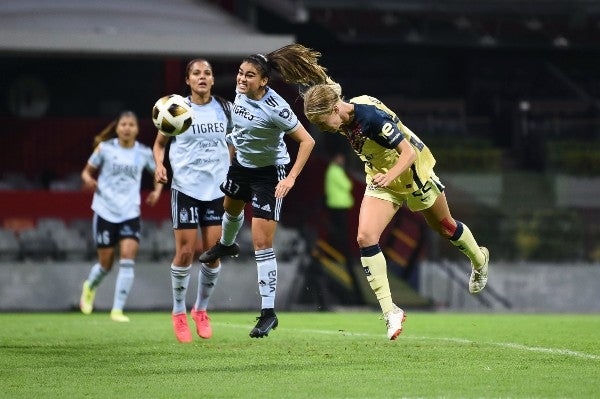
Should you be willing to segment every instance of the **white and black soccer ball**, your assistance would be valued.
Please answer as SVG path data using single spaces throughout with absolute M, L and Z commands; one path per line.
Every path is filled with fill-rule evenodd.
M 176 94 L 173 94 L 163 97 L 157 100 L 152 109 L 152 120 L 157 129 L 163 134 L 169 136 L 176 136 L 188 130 L 192 123 L 192 110 L 191 106 L 185 98 Z

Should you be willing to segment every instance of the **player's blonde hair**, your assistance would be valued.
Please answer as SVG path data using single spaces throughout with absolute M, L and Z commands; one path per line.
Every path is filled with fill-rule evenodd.
M 119 114 L 119 116 L 111 122 L 99 133 L 94 137 L 93 147 L 95 148 L 102 142 L 109 140 L 109 139 L 117 137 L 116 128 L 117 125 L 120 120 L 125 117 L 130 117 L 134 118 L 137 122 L 138 119 L 136 114 L 132 111 L 124 111 Z
M 304 100 L 304 112 L 309 121 L 315 123 L 316 118 L 322 115 L 328 114 L 333 111 L 333 107 L 337 102 L 341 100 L 341 90 L 337 90 L 340 86 L 333 81 L 333 84 L 329 83 L 325 84 L 320 84 L 309 87 L 303 94 Z

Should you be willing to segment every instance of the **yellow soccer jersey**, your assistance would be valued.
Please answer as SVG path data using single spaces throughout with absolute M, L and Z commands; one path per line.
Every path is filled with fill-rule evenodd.
M 355 104 L 354 119 L 349 126 L 339 132 L 346 136 L 354 150 L 364 163 L 367 184 L 371 184 L 373 176 L 378 173 L 386 173 L 397 161 L 399 155 L 395 148 L 401 140 L 406 139 L 415 149 L 417 157 L 413 165 L 390 184 L 389 190 L 402 194 L 410 193 L 419 189 L 431 176 L 435 163 L 435 159 L 427 146 L 411 130 L 404 126 L 395 113 L 388 108 L 380 101 L 373 97 L 363 95 L 351 99 L 350 103 Z

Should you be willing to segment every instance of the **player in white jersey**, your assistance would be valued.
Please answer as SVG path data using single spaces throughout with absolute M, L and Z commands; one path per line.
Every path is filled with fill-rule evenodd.
M 119 271 L 116 282 L 113 304 L 110 316 L 113 321 L 126 322 L 130 319 L 122 313 L 133 283 L 135 261 L 139 245 L 141 224 L 140 215 L 140 193 L 143 170 L 154 173 L 155 165 L 150 148 L 136 141 L 139 131 L 138 119 L 134 113 L 125 111 L 95 137 L 94 150 L 81 174 L 85 189 L 95 190 L 91 207 L 94 212 L 93 227 L 98 257 L 98 261 L 92 268 L 84 283 L 80 300 L 80 309 L 85 315 L 92 312 L 96 289 L 113 266 L 116 245 L 119 244 Z M 153 207 L 159 199 L 163 185 L 155 182 L 154 188 L 145 201 Z
M 211 65 L 206 59 L 193 59 L 186 66 L 186 83 L 190 88 L 191 93 L 188 99 L 193 111 L 193 123 L 187 131 L 173 138 L 158 133 L 153 148 L 154 158 L 157 166 L 154 180 L 167 184 L 168 178 L 165 163 L 166 148 L 169 144 L 168 159 L 172 170 L 171 185 L 171 209 L 176 248 L 174 257 L 170 266 L 173 298 L 172 321 L 176 337 L 181 342 L 190 342 L 192 337 L 187 321 L 187 313 L 185 300 L 190 278 L 191 268 L 198 241 L 198 227 L 201 231 L 200 252 L 220 238 L 223 209 L 223 194 L 218 187 L 225 179 L 230 162 L 230 153 L 225 138 L 231 130 L 231 103 L 212 94 L 212 88 L 215 82 Z M 212 330 L 207 312 L 207 307 L 221 268 L 219 259 L 209 262 L 202 262 L 199 269 L 196 300 L 191 312 L 199 336 L 205 339 L 212 337 Z
M 223 225 L 223 232 L 217 244 L 200 256 L 200 261 L 209 262 L 224 256 L 235 256 L 240 251 L 235 241 L 238 232 L 244 221 L 244 209 L 246 202 L 252 205 L 252 233 L 261 302 L 261 313 L 254 328 L 250 331 L 250 337 L 257 338 L 265 336 L 279 324 L 274 310 L 277 281 L 277 263 L 273 246 L 273 240 L 282 205 L 283 199 L 293 187 L 315 144 L 314 140 L 298 120 L 288 103 L 268 85 L 272 70 L 278 71 L 287 83 L 301 83 L 307 79 L 303 67 L 309 64 L 314 55 L 295 45 L 289 45 L 265 55 L 255 54 L 243 59 L 238 71 L 236 93 L 232 115 L 234 127 L 228 140 L 236 149 L 226 180 L 220 187 L 225 194 Z M 296 158 L 288 172 L 286 167 L 291 161 L 284 140 L 284 135 L 299 143 L 299 147 Z
M 395 340 L 401 332 L 406 313 L 393 303 L 387 276 L 386 260 L 379 246 L 380 236 L 399 208 L 404 202 L 411 211 L 420 211 L 432 229 L 448 240 L 470 259 L 472 268 L 469 289 L 471 293 L 479 293 L 487 283 L 489 256 L 487 248 L 479 246 L 468 227 L 452 217 L 443 191 L 444 187 L 439 181 L 433 170 L 436 161 L 429 149 L 412 131 L 402 124 L 396 114 L 375 98 L 368 96 L 359 96 L 345 102 L 341 97 L 341 89 L 339 85 L 323 82 L 304 90 L 304 112 L 308 119 L 323 131 L 337 132 L 347 138 L 355 152 L 364 161 L 367 186 L 360 209 L 357 239 L 361 255 L 361 262 L 368 280 L 381 306 L 387 325 L 389 339 Z

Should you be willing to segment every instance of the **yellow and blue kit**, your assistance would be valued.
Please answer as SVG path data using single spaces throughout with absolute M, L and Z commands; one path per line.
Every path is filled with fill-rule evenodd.
M 421 189 L 433 174 L 433 168 L 436 161 L 428 147 L 421 141 L 419 137 L 402 123 L 395 113 L 379 100 L 371 96 L 363 95 L 348 100 L 354 105 L 354 120 L 339 132 L 347 137 L 353 149 L 364 163 L 368 184 L 377 173 L 385 173 L 396 164 L 399 155 L 395 148 L 402 140 L 407 139 L 415 150 L 417 157 L 413 165 L 390 184 L 387 189 L 399 194 L 407 194 Z

